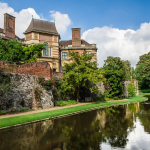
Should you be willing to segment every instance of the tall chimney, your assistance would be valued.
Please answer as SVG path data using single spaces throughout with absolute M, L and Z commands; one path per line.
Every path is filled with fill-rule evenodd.
M 82 28 L 72 28 L 72 46 L 75 47 L 80 47 L 81 45 L 81 38 L 80 29 Z
M 4 30 L 5 36 L 11 38 L 15 39 L 15 17 L 10 15 L 6 13 L 4 15 Z

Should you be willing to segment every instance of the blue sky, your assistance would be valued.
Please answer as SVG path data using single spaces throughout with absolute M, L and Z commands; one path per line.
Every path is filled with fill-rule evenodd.
M 43 19 L 50 21 L 54 20 L 54 18 L 61 36 L 61 40 L 67 40 L 71 39 L 71 28 L 77 27 L 81 29 L 82 37 L 89 42 L 97 44 L 98 50 L 98 61 L 101 67 L 103 64 L 103 60 L 107 58 L 107 56 L 116 56 L 120 57 L 125 60 L 131 60 L 134 67 L 137 62 L 139 56 L 150 51 L 150 47 L 148 43 L 150 42 L 150 35 L 148 29 L 150 29 L 150 15 L 150 1 L 148 0 L 85 0 L 75 0 L 77 1 L 69 0 L 59 0 L 55 1 L 47 0 L 38 0 L 34 1 L 28 0 L 24 1 L 16 0 L 2 0 L 0 4 L 0 28 L 3 28 L 3 13 L 5 12 L 10 13 L 16 17 L 16 25 L 18 22 L 18 26 L 16 32 L 19 36 L 23 37 L 22 32 L 23 29 L 27 28 L 33 14 L 34 18 Z M 22 26 L 22 30 L 18 30 L 20 26 Z M 14 11 L 10 11 L 10 7 Z M 26 15 L 28 11 L 30 15 Z M 28 9 L 32 7 L 32 10 Z

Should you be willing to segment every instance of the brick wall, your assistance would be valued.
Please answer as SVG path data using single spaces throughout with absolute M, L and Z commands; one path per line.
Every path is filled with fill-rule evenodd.
M 80 47 L 81 45 L 81 41 L 80 28 L 72 28 L 72 46 L 75 47 Z
M 34 39 L 38 39 L 38 33 L 34 33 Z
M 49 63 L 45 62 L 31 62 L 26 64 L 20 65 L 12 64 L 6 61 L 0 61 L 0 68 L 4 69 L 3 70 L 3 72 L 6 72 L 15 73 L 29 75 L 38 75 L 36 76 L 43 75 L 44 77 L 48 77 L 46 78 L 50 79 L 52 78 L 52 69 L 50 67 Z
M 31 40 L 32 38 L 32 33 L 27 33 L 26 35 L 25 33 L 26 40 Z
M 40 33 L 39 39 L 43 41 L 54 41 L 52 39 L 52 35 L 46 34 L 42 34 Z
M 12 16 L 6 13 L 4 15 L 4 32 L 6 37 L 13 38 L 14 40 L 15 36 L 15 17 Z

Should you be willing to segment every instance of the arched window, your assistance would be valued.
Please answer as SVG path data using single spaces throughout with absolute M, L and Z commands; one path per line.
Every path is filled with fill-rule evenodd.
M 48 56 L 48 43 L 44 43 L 45 45 L 45 49 L 43 51 L 43 56 Z

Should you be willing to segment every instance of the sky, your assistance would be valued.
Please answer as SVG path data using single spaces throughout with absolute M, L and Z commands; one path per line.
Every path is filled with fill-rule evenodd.
M 97 58 L 99 66 L 97 67 L 102 67 L 104 63 L 108 56 L 119 57 L 123 60 L 127 60 L 131 61 L 132 66 L 134 67 L 138 61 L 140 56 L 146 53 L 150 52 L 150 1 L 148 0 L 84 0 L 33 0 L 21 0 L 0 0 L 0 28 L 4 28 L 4 13 L 8 13 L 16 17 L 16 35 L 21 38 L 25 38 L 23 32 L 27 29 L 31 21 L 33 15 L 34 18 L 47 20 L 48 21 L 55 21 L 56 27 L 61 37 L 61 40 L 68 40 L 72 39 L 72 33 L 71 28 L 81 28 L 81 38 L 85 40 L 91 44 L 96 44 L 98 49 Z

